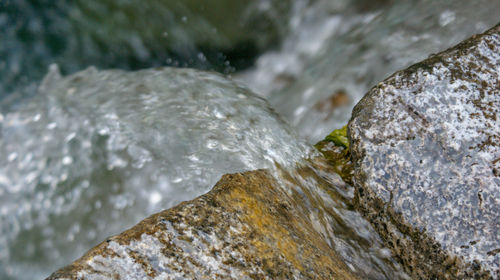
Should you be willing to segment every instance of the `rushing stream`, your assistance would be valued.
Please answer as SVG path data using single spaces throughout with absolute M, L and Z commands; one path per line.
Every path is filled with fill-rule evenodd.
M 392 1 L 378 1 L 372 6 L 364 1 L 314 1 L 309 5 L 296 1 L 296 10 L 290 21 L 290 33 L 284 40 L 280 49 L 266 53 L 259 57 L 255 68 L 235 76 L 247 84 L 250 88 L 266 97 L 274 108 L 304 136 L 313 143 L 319 141 L 334 128 L 339 128 L 346 124 L 350 117 L 352 108 L 370 88 L 396 71 L 407 67 L 433 54 L 451 47 L 470 36 L 484 31 L 497 23 L 500 10 L 500 2 L 485 0 L 476 1 L 458 0 L 446 0 L 444 1 Z
M 220 57 L 193 47 L 190 55 L 173 51 L 158 55 L 156 46 L 151 51 L 137 30 L 119 37 L 142 56 L 119 62 L 121 51 L 104 61 L 97 47 L 100 43 L 89 43 L 93 48 L 79 57 L 81 44 L 69 37 L 64 54 L 58 55 L 46 44 L 53 34 L 70 36 L 75 29 L 67 28 L 63 10 L 68 9 L 65 1 L 55 1 L 54 7 L 49 5 L 39 23 L 32 20 L 29 31 L 43 36 L 26 40 L 13 26 L 23 26 L 22 21 L 11 21 L 10 12 L 39 15 L 33 2 L 25 1 L 7 11 L 0 2 L 0 30 L 0 163 L 0 279 L 29 279 L 42 278 L 81 255 L 109 235 L 118 233 L 151 214 L 207 192 L 223 174 L 262 168 L 274 168 L 275 163 L 292 170 L 296 163 L 315 154 L 306 141 L 313 143 L 348 121 L 352 107 L 370 87 L 393 72 L 448 47 L 495 24 L 500 10 L 500 1 L 377 1 L 377 6 L 365 1 L 290 0 L 286 8 L 275 6 L 277 1 L 263 0 L 247 9 L 260 11 L 277 18 L 269 27 L 281 43 L 273 49 L 272 43 L 255 43 L 261 53 L 252 67 L 236 72 L 227 56 Z M 313 175 L 291 174 L 295 182 L 318 192 L 317 196 L 328 202 L 327 212 L 341 224 L 337 229 L 325 228 L 325 234 L 344 258 L 362 274 L 378 279 L 404 277 L 370 226 L 344 202 L 330 201 L 319 186 L 327 175 L 313 168 Z M 57 67 L 52 65 L 43 82 L 39 81 L 49 63 L 58 62 L 66 73 L 86 69 L 88 61 L 99 66 L 126 69 L 169 65 L 221 70 L 242 83 L 233 82 L 219 75 L 195 70 L 167 68 L 127 72 L 119 70 L 99 71 L 92 67 L 71 76 L 62 77 Z M 88 29 L 95 25 L 95 19 L 78 16 L 77 10 L 71 10 L 76 23 L 89 23 Z M 191 13 L 189 18 L 180 17 L 182 24 L 197 24 Z M 192 46 L 196 33 L 182 38 Z M 49 24 L 51 17 L 56 19 L 54 25 Z
M 0 246 L 2 250 L 1 260 L 9 275 L 37 275 L 50 266 L 49 272 L 75 258 L 107 236 L 121 231 L 153 213 L 197 196 L 209 190 L 224 173 L 272 167 L 275 162 L 285 166 L 296 162 L 309 153 L 310 148 L 293 133 L 268 106 L 265 101 L 221 76 L 188 69 L 145 70 L 136 73 L 117 71 L 98 72 L 93 67 L 62 80 L 57 69 L 53 68 L 40 87 L 39 95 L 24 104 L 17 110 L 2 117 L 0 151 L 3 156 L 0 161 L 1 223 Z

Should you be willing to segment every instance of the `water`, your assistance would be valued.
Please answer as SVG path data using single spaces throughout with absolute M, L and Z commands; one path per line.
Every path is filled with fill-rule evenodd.
M 1 0 L 0 5 L 0 99 L 25 86 L 42 79 L 51 63 L 57 63 L 65 74 L 76 72 L 92 65 L 102 68 L 138 69 L 160 66 L 193 67 L 200 69 L 210 69 L 228 73 L 250 66 L 258 53 L 277 44 L 286 32 L 291 0 L 280 1 L 268 0 L 249 1 L 211 0 L 200 1 L 196 0 L 177 1 L 173 0 L 153 0 L 145 2 L 138 0 L 105 0 L 99 1 L 71 0 Z
M 473 1 L 460 0 L 456 1 L 442 1 L 378 1 L 373 6 L 364 1 L 356 1 L 350 4 L 340 1 L 314 1 L 310 2 L 294 1 L 295 9 L 290 21 L 290 32 L 284 40 L 280 49 L 264 53 L 258 59 L 254 68 L 235 76 L 256 92 L 266 97 L 274 108 L 313 144 L 335 129 L 342 127 L 349 120 L 352 108 L 370 88 L 393 73 L 436 53 L 452 46 L 474 34 L 483 32 L 497 23 L 500 12 L 500 2 L 487 0 Z
M 20 105 L 18 109 L 1 116 L 0 128 L 0 166 L 0 276 L 21 279 L 29 279 L 45 275 L 79 256 L 109 235 L 121 232 L 154 212 L 171 207 L 182 201 L 191 199 L 209 190 L 223 174 L 271 167 L 276 163 L 287 166 L 308 155 L 311 149 L 272 111 L 264 100 L 220 75 L 186 69 L 154 69 L 137 72 L 101 71 L 92 68 L 62 79 L 55 65 L 43 82 L 36 97 Z
M 287 191 L 299 192 L 301 210 L 324 236 L 330 246 L 338 252 L 355 272 L 372 279 L 399 278 L 404 276 L 371 226 L 354 210 L 351 201 L 354 190 L 345 184 L 323 163 L 314 168 L 301 160 L 317 155 L 307 143 L 295 135 L 294 131 L 275 114 L 266 101 L 239 85 L 217 74 L 187 69 L 166 68 L 129 72 L 117 70 L 99 71 L 93 68 L 63 78 L 55 64 L 40 86 L 38 95 L 2 116 L 1 126 L 0 153 L 8 156 L 0 158 L 1 230 L 0 249 L 3 278 L 28 279 L 46 275 L 76 258 L 111 234 L 119 233 L 149 215 L 207 192 L 223 174 L 270 167 Z M 330 184 L 340 185 L 341 191 L 330 189 Z M 307 166 L 294 171 L 300 161 Z
M 307 162 L 302 160 L 296 169 L 290 170 L 280 170 L 274 175 L 285 188 L 287 193 L 299 200 L 296 204 L 300 212 L 307 216 L 315 231 L 319 232 L 332 249 L 336 251 L 349 268 L 361 279 L 410 279 L 392 256 L 390 250 L 384 247 L 382 241 L 371 224 L 354 209 L 354 189 L 343 181 L 333 168 L 322 159 L 315 158 Z
M 166 35 L 175 42 L 185 42 L 173 51 L 160 52 L 162 43 L 147 40 L 158 38 L 129 25 L 100 34 L 96 19 L 88 15 L 82 17 L 65 1 L 20 1 L 0 3 L 0 130 L 0 278 L 24 279 L 41 278 L 78 256 L 109 235 L 120 232 L 150 214 L 206 192 L 224 173 L 271 167 L 276 163 L 292 164 L 312 152 L 264 101 L 241 86 L 216 75 L 189 70 L 147 70 L 136 73 L 113 71 L 100 72 L 91 68 L 69 78 L 61 78 L 56 69 L 51 69 L 39 91 L 40 80 L 50 63 L 58 62 L 66 74 L 93 65 L 131 69 L 163 65 L 187 66 L 231 72 L 237 69 L 219 46 L 207 51 L 181 28 Z M 352 107 L 370 87 L 393 72 L 450 46 L 475 33 L 481 32 L 496 23 L 500 8 L 500 2 L 482 0 L 474 1 L 358 1 L 294 0 L 282 7 L 275 1 L 261 1 L 243 11 L 242 21 L 265 24 L 255 30 L 266 30 L 275 41 L 281 39 L 279 47 L 269 50 L 273 43 L 252 43 L 259 51 L 268 50 L 259 56 L 253 68 L 231 74 L 269 101 L 279 114 L 310 142 L 316 141 L 347 122 Z M 386 255 L 381 247 L 360 247 L 353 241 L 349 246 L 337 248 L 353 264 L 378 262 L 377 254 Z M 103 6 L 98 15 L 104 20 L 126 20 L 131 14 L 114 14 L 106 19 L 108 8 Z M 178 16 L 172 25 L 195 24 L 195 13 Z M 349 222 L 355 213 L 331 208 L 331 214 Z M 337 244 L 349 243 L 350 235 L 338 233 Z M 375 275 L 392 270 L 391 265 L 380 265 Z M 363 222 L 352 225 L 357 233 L 363 234 Z M 152 17 L 147 20 L 161 25 L 163 17 Z M 375 237 L 367 233 L 366 241 L 378 244 Z M 267 20 L 257 21 L 252 14 L 263 15 Z M 138 14 L 152 11 L 146 8 L 137 10 Z M 241 26 L 233 24 L 234 29 L 241 32 Z

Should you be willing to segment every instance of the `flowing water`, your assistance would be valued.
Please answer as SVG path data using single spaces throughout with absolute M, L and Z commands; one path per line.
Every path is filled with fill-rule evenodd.
M 439 1 L 355 1 L 347 3 L 340 1 L 329 1 L 295 2 L 295 11 L 290 21 L 290 32 L 284 40 L 280 49 L 263 54 L 258 59 L 254 68 L 246 72 L 237 74 L 236 78 L 241 80 L 256 92 L 266 97 L 274 108 L 295 128 L 312 143 L 319 141 L 333 129 L 342 127 L 349 120 L 352 108 L 370 88 L 396 71 L 407 67 L 429 56 L 453 46 L 463 40 L 474 34 L 483 32 L 497 23 L 500 10 L 500 2 L 485 0 L 474 1 L 460 0 Z
M 355 210 L 353 203 L 354 189 L 343 181 L 323 159 L 314 158 L 308 161 L 302 160 L 296 168 L 292 169 L 278 168 L 274 175 L 286 190 L 291 193 L 295 192 L 299 194 L 300 202 L 295 203 L 301 212 L 309 218 L 315 231 L 319 232 L 332 249 L 336 251 L 349 268 L 361 279 L 411 279 L 394 259 L 389 249 L 383 246 L 383 242 L 370 223 Z
M 219 75 L 187 69 L 154 69 L 137 72 L 107 71 L 100 72 L 92 68 L 63 79 L 54 67 L 44 80 L 36 97 L 22 104 L 17 110 L 2 116 L 0 124 L 0 153 L 5 156 L 0 159 L 1 262 L 4 273 L 10 276 L 24 274 L 23 278 L 49 272 L 77 257 L 110 234 L 116 234 L 151 214 L 197 196 L 209 190 L 223 174 L 270 167 L 277 163 L 284 165 L 293 164 L 310 152 L 311 148 L 295 136 L 293 131 L 270 109 L 264 100 Z
M 70 71 L 81 70 L 87 60 L 99 64 L 98 50 L 93 48 L 90 55 L 78 58 L 79 48 L 70 48 L 70 54 L 56 56 L 45 39 L 27 40 L 7 32 L 20 30 L 6 28 L 0 35 L 0 91 L 0 95 L 11 95 L 17 98 L 3 98 L 0 105 L 0 279 L 26 279 L 41 278 L 79 256 L 109 235 L 119 233 L 148 215 L 204 193 L 209 190 L 222 174 L 260 168 L 271 168 L 276 164 L 293 167 L 296 162 L 315 153 L 264 101 L 241 85 L 217 75 L 193 70 L 155 69 L 137 72 L 101 71 L 91 68 L 72 76 L 62 78 L 56 67 L 52 67 L 42 83 L 37 82 L 48 62 L 59 61 Z M 273 108 L 304 137 L 313 142 L 346 123 L 352 107 L 370 87 L 393 72 L 458 42 L 495 24 L 500 10 L 500 3 L 493 1 L 378 1 L 376 6 L 367 1 L 315 1 L 297 0 L 291 2 L 289 13 L 278 13 L 270 1 L 259 1 L 261 9 L 268 9 L 277 19 L 279 30 L 289 30 L 280 47 L 262 54 L 252 68 L 231 75 L 268 100 Z M 354 267 L 375 278 L 403 277 L 370 227 L 347 206 L 331 202 L 325 211 L 341 222 L 343 230 L 324 229 L 339 253 Z M 54 1 L 56 7 L 44 10 L 45 17 L 58 19 L 29 24 L 31 32 L 50 29 L 47 36 L 75 31 L 66 29 L 64 16 L 59 12 L 67 2 Z M 146 65 L 168 65 L 167 57 L 148 55 L 150 62 L 104 62 L 101 66 L 131 69 Z M 321 194 L 318 184 L 323 179 L 293 175 L 298 181 Z M 203 63 L 204 53 L 193 51 L 194 63 L 176 63 L 181 66 L 210 67 Z M 137 29 L 129 36 L 125 33 L 122 38 L 132 46 L 137 46 Z M 13 26 L 7 17 L 0 3 L 0 26 Z M 30 1 L 19 1 L 22 8 Z M 36 9 L 18 9 L 34 13 Z M 220 59 L 222 65 L 228 65 L 226 59 Z

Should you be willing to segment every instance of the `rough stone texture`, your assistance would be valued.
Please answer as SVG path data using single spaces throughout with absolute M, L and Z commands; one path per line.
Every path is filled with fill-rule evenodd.
M 232 278 L 237 279 L 357 279 L 315 228 L 305 211 L 300 211 L 300 202 L 282 189 L 268 172 L 260 170 L 223 176 L 212 191 L 194 200 L 182 203 L 176 207 L 151 216 L 132 228 L 119 235 L 110 238 L 90 251 L 80 259 L 51 275 L 48 279 L 181 279 L 187 278 L 198 279 Z
M 355 107 L 349 126 L 352 154 L 355 166 L 354 180 L 361 208 L 406 267 L 413 278 L 500 278 L 500 126 L 498 120 L 500 105 L 500 24 L 484 33 L 474 36 L 460 44 L 394 75 L 374 87 Z

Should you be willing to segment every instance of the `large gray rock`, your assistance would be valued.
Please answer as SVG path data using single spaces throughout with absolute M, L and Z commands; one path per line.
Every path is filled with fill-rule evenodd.
M 414 278 L 498 278 L 500 274 L 500 127 L 498 119 L 500 104 L 500 24 L 483 34 L 474 36 L 458 45 L 395 74 L 370 90 L 354 109 L 352 118 L 348 126 L 351 139 L 351 151 L 355 166 L 354 182 L 358 188 L 358 196 L 361 209 L 383 236 Z

